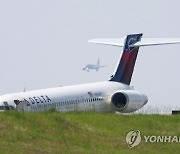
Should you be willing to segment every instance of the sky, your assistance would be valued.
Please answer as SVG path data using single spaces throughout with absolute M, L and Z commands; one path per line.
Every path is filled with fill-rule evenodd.
M 93 38 L 120 38 L 132 33 L 143 33 L 145 37 L 180 37 L 180 22 L 179 17 L 180 11 L 179 7 L 180 3 L 178 0 L 167 1 L 163 0 L 153 0 L 149 1 L 139 0 L 134 1 L 130 0 L 88 0 L 84 1 L 80 0 L 33 0 L 29 1 L 19 0 L 14 1 L 10 0 L 4 1 L 0 0 L 0 54 L 0 95 L 9 93 L 20 92 L 26 89 L 26 91 L 37 89 L 48 88 L 60 86 L 72 85 L 95 82 L 104 81 L 108 80 L 114 71 L 122 52 L 122 48 L 88 43 L 87 41 Z M 144 93 L 149 97 L 149 101 L 148 105 L 157 105 L 161 108 L 163 105 L 180 107 L 179 97 L 180 93 L 179 89 L 180 85 L 180 72 L 179 68 L 180 64 L 180 44 L 174 45 L 144 47 L 140 48 L 131 84 L 135 89 Z M 100 64 L 109 66 L 98 71 L 92 71 L 88 73 L 81 69 L 88 63 L 97 63 L 97 58 L 100 58 Z

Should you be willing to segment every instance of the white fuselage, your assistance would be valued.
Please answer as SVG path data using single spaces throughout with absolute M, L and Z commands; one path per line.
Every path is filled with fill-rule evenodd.
M 117 91 L 122 90 L 130 90 L 130 86 L 129 86 L 125 84 L 117 83 L 118 82 L 104 81 L 106 82 L 102 82 L 86 84 L 70 86 L 61 87 L 38 90 L 36 90 L 27 92 L 23 92 L 11 94 L 0 96 L 0 106 L 4 106 L 4 104 L 8 104 L 8 105 L 18 109 L 18 110 L 29 111 L 39 111 L 48 110 L 53 108 L 59 111 L 64 111 L 85 110 L 110 111 L 114 110 L 113 109 L 111 105 L 110 100 L 111 95 Z M 19 104 L 15 104 L 15 101 L 19 101 Z

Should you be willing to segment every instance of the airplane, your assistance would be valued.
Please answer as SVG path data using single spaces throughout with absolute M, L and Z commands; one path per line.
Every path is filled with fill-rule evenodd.
M 83 69 L 84 71 L 85 69 L 88 73 L 91 68 L 93 71 L 93 69 L 97 71 L 100 69 L 98 68 L 106 67 L 106 65 L 104 65 L 100 66 L 100 59 L 98 57 L 98 60 L 97 64 L 87 64 Z
M 54 109 L 58 111 L 64 112 L 71 111 L 87 111 L 110 112 L 130 113 L 140 109 L 148 102 L 148 97 L 144 94 L 138 91 L 134 90 L 130 84 L 139 48 L 145 46 L 158 45 L 169 44 L 173 44 L 180 43 L 180 38 L 171 38 L 167 39 L 163 38 L 143 38 L 141 33 L 136 34 L 130 34 L 123 38 L 117 39 L 94 39 L 89 41 L 89 42 L 122 47 L 123 47 L 122 55 L 118 62 L 118 64 L 113 74 L 108 81 L 106 81 L 91 83 L 78 85 L 68 86 L 37 90 L 8 94 L 0 96 L 0 111 L 11 110 L 15 110 L 23 112 L 28 111 L 45 111 L 50 109 Z

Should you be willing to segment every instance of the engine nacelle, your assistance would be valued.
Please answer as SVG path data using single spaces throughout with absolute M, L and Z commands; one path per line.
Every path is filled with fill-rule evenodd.
M 131 90 L 121 90 L 123 91 L 118 91 L 112 95 L 111 100 L 112 107 L 116 110 L 120 112 L 125 113 L 133 112 L 143 107 L 148 101 L 148 100 L 147 96 L 137 91 Z

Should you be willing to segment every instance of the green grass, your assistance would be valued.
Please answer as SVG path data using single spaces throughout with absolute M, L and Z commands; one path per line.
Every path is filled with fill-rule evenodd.
M 128 132 L 132 130 L 140 130 L 142 135 L 175 135 L 180 136 L 180 116 L 176 115 L 120 115 L 103 113 L 89 112 L 77 112 L 61 113 L 53 111 L 47 111 L 49 112 L 35 113 L 5 112 L 0 114 L 0 153 L 36 153 L 104 153 L 150 153 L 179 153 L 180 149 L 180 143 L 145 143 L 143 140 L 140 145 L 131 149 L 126 146 L 125 137 Z

